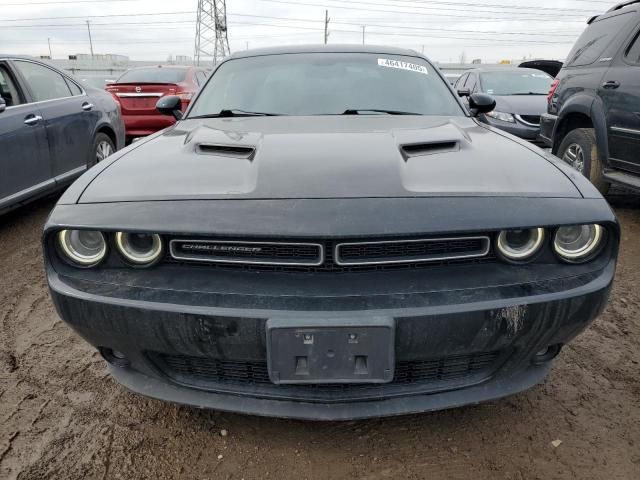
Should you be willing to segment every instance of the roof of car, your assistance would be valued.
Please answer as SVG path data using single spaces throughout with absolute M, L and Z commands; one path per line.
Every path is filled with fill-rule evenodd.
M 44 59 L 37 58 L 35 57 L 22 54 L 10 54 L 0 53 L 0 59 L 14 58 L 15 59 L 25 59 L 42 61 Z
M 590 25 L 597 20 L 602 20 L 618 14 L 619 10 L 629 7 L 636 6 L 640 3 L 640 0 L 630 0 L 615 5 L 609 9 L 603 14 L 595 15 L 588 19 L 587 24 Z
M 239 58 L 259 56 L 285 54 L 306 53 L 371 53 L 397 55 L 416 56 L 422 56 L 413 50 L 387 46 L 371 45 L 341 44 L 331 44 L 327 45 L 321 44 L 315 45 L 300 45 L 260 48 L 234 52 L 229 58 Z
M 513 66 L 505 66 L 501 67 L 497 66 L 486 66 L 488 67 L 483 67 L 475 68 L 468 71 L 481 72 L 511 72 L 532 71 L 540 71 L 533 68 Z
M 166 65 L 153 65 L 141 66 L 129 68 L 126 70 L 132 70 L 151 69 L 156 68 L 177 69 L 183 69 L 198 68 L 193 66 L 185 65 L 175 65 L 170 64 Z

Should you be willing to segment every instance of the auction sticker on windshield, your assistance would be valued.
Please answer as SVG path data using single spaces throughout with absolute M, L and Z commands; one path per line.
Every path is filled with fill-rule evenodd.
M 380 66 L 405 70 L 426 74 L 428 75 L 428 71 L 426 67 L 421 65 L 411 63 L 397 60 L 380 58 L 378 60 L 378 65 Z

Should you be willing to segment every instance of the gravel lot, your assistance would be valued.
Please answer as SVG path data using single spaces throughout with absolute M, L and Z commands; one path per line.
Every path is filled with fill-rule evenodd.
M 172 405 L 130 394 L 110 379 L 102 359 L 57 317 L 46 288 L 39 242 L 41 227 L 55 201 L 47 199 L 0 218 L 0 479 L 106 479 L 117 478 L 326 479 L 355 478 L 377 479 L 474 478 L 542 479 L 569 478 L 592 479 L 640 479 L 640 199 L 618 196 L 611 199 L 624 228 L 621 255 L 613 297 L 605 313 L 576 341 L 564 349 L 546 383 L 513 397 L 473 407 L 428 414 L 345 423 L 312 423 L 227 414 Z

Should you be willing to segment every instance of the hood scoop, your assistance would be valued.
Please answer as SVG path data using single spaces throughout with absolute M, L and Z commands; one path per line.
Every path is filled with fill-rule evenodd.
M 253 160 L 256 151 L 255 147 L 249 146 L 215 144 L 205 143 L 201 143 L 196 146 L 196 151 L 198 154 L 231 157 L 242 159 Z
M 227 130 L 216 128 L 203 124 L 188 132 L 184 137 L 184 147 L 186 152 L 194 152 L 199 155 L 206 155 L 220 157 L 227 157 L 252 161 L 255 157 L 256 151 L 262 139 L 262 134 L 254 132 L 241 132 L 233 130 Z
M 460 147 L 459 143 L 456 139 L 451 141 L 442 141 L 419 143 L 401 145 L 400 149 L 403 157 L 406 162 L 409 158 L 429 155 L 453 152 L 459 151 Z

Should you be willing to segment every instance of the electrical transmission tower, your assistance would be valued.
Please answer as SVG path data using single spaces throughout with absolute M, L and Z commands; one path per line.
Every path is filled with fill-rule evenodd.
M 206 62 L 206 58 L 211 58 L 214 65 L 226 56 L 230 54 L 230 51 L 227 34 L 226 0 L 198 0 L 194 61 L 196 65 Z

